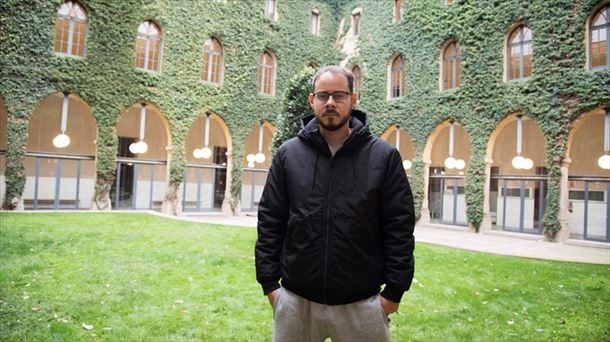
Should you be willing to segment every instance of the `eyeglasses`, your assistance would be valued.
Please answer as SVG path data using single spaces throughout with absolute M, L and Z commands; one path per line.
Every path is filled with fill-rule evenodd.
M 336 102 L 340 102 L 344 101 L 348 98 L 351 93 L 343 91 L 337 91 L 332 93 L 326 92 L 319 92 L 313 93 L 315 100 L 326 103 L 329 99 L 331 95 L 335 101 Z

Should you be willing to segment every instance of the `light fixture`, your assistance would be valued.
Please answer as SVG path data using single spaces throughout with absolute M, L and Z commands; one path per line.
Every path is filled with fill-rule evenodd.
M 68 104 L 68 93 L 65 91 L 62 104 L 62 113 L 60 127 L 60 131 L 61 133 L 54 137 L 52 141 L 53 145 L 57 148 L 65 148 L 70 144 L 70 140 L 69 135 L 65 134 L 67 126 Z
M 449 157 L 444 160 L 444 166 L 448 169 L 452 169 L 456 168 L 456 169 L 460 170 L 464 169 L 465 165 L 465 161 L 461 159 L 456 159 L 453 157 L 454 147 L 454 120 L 450 120 L 449 135 Z
M 197 159 L 204 158 L 202 159 L 207 159 L 211 157 L 212 156 L 212 152 L 210 148 L 208 147 L 209 143 L 209 125 L 210 127 L 209 118 L 209 113 L 206 113 L 205 119 L 204 122 L 204 147 L 200 149 L 195 149 L 193 152 L 193 156 Z
M 522 115 L 518 114 L 517 117 L 518 121 L 517 122 L 517 156 L 513 158 L 511 163 L 514 168 L 528 170 L 532 168 L 534 164 L 532 160 L 528 158 L 521 157 L 522 149 Z
M 608 110 L 605 115 L 604 128 L 604 154 L 598 160 L 598 166 L 603 169 L 610 170 L 610 113 Z
M 264 129 L 263 122 L 261 121 L 259 128 L 259 137 L 258 148 L 258 152 L 255 156 L 255 161 L 260 164 L 265 162 L 266 158 L 264 154 L 263 152 L 262 154 Z
M 396 145 L 395 143 L 396 148 L 400 154 L 400 126 L 397 125 L 396 128 Z M 407 170 L 411 169 L 412 166 L 412 162 L 410 160 L 405 159 L 402 163 L 403 164 L 403 168 Z
M 131 153 L 136 154 L 145 154 L 148 150 L 148 145 L 144 141 L 145 124 L 146 118 L 146 104 L 142 102 L 142 106 L 140 112 L 140 124 L 139 141 L 134 143 L 130 144 L 129 149 Z

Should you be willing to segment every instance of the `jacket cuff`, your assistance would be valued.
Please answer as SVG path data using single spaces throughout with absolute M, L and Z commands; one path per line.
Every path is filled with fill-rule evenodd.
M 261 287 L 262 285 L 264 295 L 266 295 L 275 290 L 279 288 L 280 288 L 280 284 L 277 282 L 272 282 L 268 283 L 261 284 Z
M 388 300 L 396 303 L 400 303 L 402 297 L 405 291 L 404 290 L 390 285 L 386 285 L 385 289 L 381 292 L 381 296 Z

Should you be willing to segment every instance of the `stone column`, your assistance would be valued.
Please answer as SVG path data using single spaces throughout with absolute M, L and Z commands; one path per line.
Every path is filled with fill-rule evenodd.
M 479 231 L 482 232 L 486 232 L 491 231 L 492 227 L 492 221 L 490 209 L 490 199 L 491 177 L 491 168 L 493 164 L 493 159 L 489 158 L 485 158 L 485 175 L 484 192 L 483 215 L 483 219 L 481 223 Z
M 221 208 L 222 213 L 229 215 L 233 214 L 231 207 L 231 196 L 232 174 L 233 163 L 232 158 L 232 150 L 227 150 L 226 155 L 227 156 L 226 175 L 225 190 L 224 197 Z M 240 213 L 237 209 L 235 214 Z
M 430 170 L 431 160 L 423 160 L 424 164 L 424 184 L 423 195 L 421 215 L 420 219 L 418 223 L 421 224 L 426 224 L 430 223 L 430 218 L 429 201 L 428 197 L 429 187 L 429 176 Z
M 561 228 L 557 233 L 555 239 L 558 243 L 564 241 L 569 238 L 570 232 L 568 223 L 569 219 L 569 182 L 568 178 L 569 174 L 569 166 L 572 162 L 570 158 L 567 157 L 563 159 L 561 166 L 560 196 L 559 220 Z

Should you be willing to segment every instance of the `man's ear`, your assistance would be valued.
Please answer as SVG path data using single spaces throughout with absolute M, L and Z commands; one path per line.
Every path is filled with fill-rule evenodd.
M 354 109 L 356 107 L 358 100 L 358 94 L 356 93 L 352 93 L 351 96 L 350 101 L 351 109 Z
M 312 93 L 310 93 L 308 99 L 309 97 L 309 102 L 311 107 L 313 108 L 314 106 L 314 94 Z

